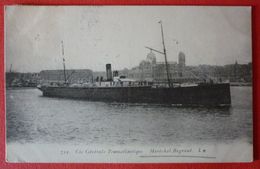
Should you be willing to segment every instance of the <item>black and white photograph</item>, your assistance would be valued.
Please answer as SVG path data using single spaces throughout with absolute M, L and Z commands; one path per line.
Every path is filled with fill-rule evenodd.
M 252 50 L 251 7 L 247 6 L 56 6 L 39 6 L 11 5 L 5 7 L 5 70 L 6 122 L 6 162 L 38 162 L 42 163 L 53 162 L 80 163 L 147 163 L 151 162 L 162 163 L 205 162 L 249 162 L 253 160 L 252 73 Z

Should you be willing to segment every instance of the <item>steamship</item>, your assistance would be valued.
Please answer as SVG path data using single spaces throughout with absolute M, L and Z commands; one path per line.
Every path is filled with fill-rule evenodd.
M 147 47 L 145 47 L 160 54 L 164 55 L 166 72 L 167 74 L 167 82 L 163 84 L 148 82 L 135 81 L 124 76 L 118 76 L 118 74 L 112 74 L 111 64 L 106 64 L 106 81 L 93 82 L 85 85 L 76 85 L 78 84 L 71 85 L 67 83 L 65 65 L 65 61 L 63 58 L 64 76 L 64 83 L 57 85 L 40 85 L 38 87 L 46 97 L 55 97 L 77 99 L 81 99 L 93 101 L 115 102 L 124 103 L 142 103 L 165 104 L 184 106 L 231 106 L 230 85 L 229 83 L 196 83 L 188 85 L 172 83 L 169 74 L 166 49 L 165 47 L 164 40 L 162 23 L 160 21 L 161 27 L 162 40 L 163 48 L 163 52 Z M 62 44 L 62 53 L 64 59 L 64 54 L 63 41 Z

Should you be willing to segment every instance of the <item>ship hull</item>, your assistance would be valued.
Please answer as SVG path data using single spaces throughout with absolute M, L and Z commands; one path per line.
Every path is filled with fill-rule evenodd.
M 188 106 L 231 106 L 230 85 L 227 83 L 223 84 L 209 84 L 194 86 L 185 87 L 163 88 L 141 87 L 99 87 L 95 88 L 91 87 L 85 88 L 61 87 L 40 87 L 39 89 L 43 92 L 43 96 L 50 97 L 55 97 L 77 99 L 81 99 L 93 101 L 117 102 L 126 103 L 145 103 L 166 104 L 170 104 Z

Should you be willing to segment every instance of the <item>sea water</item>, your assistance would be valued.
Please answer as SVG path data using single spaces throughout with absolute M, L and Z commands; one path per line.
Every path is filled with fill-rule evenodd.
M 252 145 L 252 87 L 231 87 L 231 94 L 232 106 L 228 108 L 178 107 L 164 105 L 144 104 L 130 104 L 116 103 L 94 102 L 90 101 L 43 97 L 41 92 L 37 89 L 15 89 L 6 90 L 6 114 L 7 136 L 7 143 L 35 143 L 48 144 L 52 143 L 56 144 L 113 145 L 163 145 L 167 144 L 188 142 L 195 143 L 231 143 L 237 140 L 243 140 Z

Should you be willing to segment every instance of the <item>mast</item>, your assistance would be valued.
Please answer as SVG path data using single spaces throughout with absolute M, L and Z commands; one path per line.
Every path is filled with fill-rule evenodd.
M 161 30 L 162 40 L 163 48 L 163 52 L 160 51 L 149 47 L 145 46 L 145 48 L 150 49 L 150 50 L 158 53 L 164 55 L 166 68 L 167 78 L 169 88 L 173 87 L 171 82 L 169 74 L 169 70 L 167 58 L 166 48 L 165 46 L 164 37 L 163 30 L 162 21 L 157 22 L 161 24 Z
M 63 39 L 61 42 L 62 50 L 63 64 L 63 70 L 64 78 L 65 84 L 67 82 L 66 73 L 65 61 L 64 54 L 64 48 Z
M 160 23 L 161 27 L 162 42 L 163 46 L 163 53 L 165 57 L 165 62 L 166 68 L 167 78 L 169 87 L 171 88 L 172 86 L 169 75 L 169 69 L 168 65 L 167 56 L 165 45 L 164 38 L 163 30 L 162 21 L 161 20 L 157 23 Z

